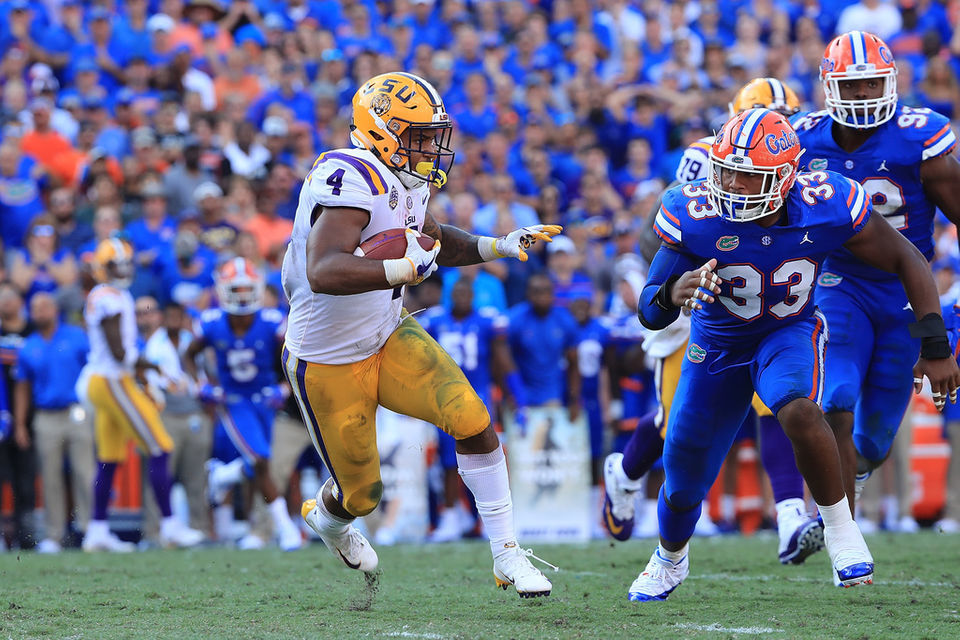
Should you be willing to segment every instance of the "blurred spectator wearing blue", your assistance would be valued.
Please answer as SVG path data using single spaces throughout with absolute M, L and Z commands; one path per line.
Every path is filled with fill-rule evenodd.
M 79 327 L 60 323 L 59 309 L 53 296 L 47 293 L 38 293 L 30 300 L 30 315 L 36 329 L 23 343 L 15 370 L 14 411 L 17 432 L 29 434 L 28 421 L 33 408 L 33 434 L 42 478 L 45 520 L 44 537 L 36 547 L 39 553 L 55 553 L 60 551 L 69 520 L 74 520 L 76 532 L 85 531 L 91 510 L 94 473 L 94 443 L 93 424 L 79 404 L 75 389 L 75 384 L 87 359 L 89 344 L 85 331 Z M 73 516 L 68 515 L 64 464 L 66 457 L 69 461 Z
M 531 406 L 567 406 L 571 420 L 576 420 L 580 412 L 580 392 L 581 382 L 577 356 L 577 328 L 573 316 L 565 309 L 555 304 L 553 285 L 549 277 L 543 274 L 535 274 L 529 278 L 527 286 L 527 301 L 517 305 L 510 310 L 508 336 L 511 352 L 527 392 L 527 397 Z
M 15 248 L 23 246 L 27 229 L 32 219 L 45 210 L 41 195 L 46 185 L 46 175 L 40 166 L 32 159 L 22 154 L 15 141 L 4 141 L 0 146 L 0 233 L 5 248 Z
M 603 404 L 605 397 L 601 389 L 602 384 L 609 384 L 608 362 L 605 356 L 610 340 L 608 328 L 592 314 L 592 296 L 581 291 L 570 300 L 569 309 L 576 322 L 578 363 L 581 379 L 581 397 L 589 428 L 592 482 L 596 485 L 600 478 L 602 462 L 607 452 L 605 448 L 605 428 Z
M 32 221 L 28 230 L 24 249 L 14 253 L 9 272 L 10 281 L 18 288 L 28 302 L 35 293 L 44 292 L 56 295 L 62 295 L 77 285 L 78 273 L 76 261 L 73 254 L 69 250 L 60 248 L 53 217 L 48 214 L 43 214 Z

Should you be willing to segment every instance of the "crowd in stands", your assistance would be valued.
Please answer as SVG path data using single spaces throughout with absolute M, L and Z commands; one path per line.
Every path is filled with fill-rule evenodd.
M 628 301 L 646 269 L 636 246 L 644 220 L 673 176 L 683 148 L 722 125 L 734 92 L 753 77 L 775 76 L 794 88 L 808 111 L 823 105 L 818 76 L 824 46 L 834 34 L 856 27 L 885 37 L 898 61 L 900 101 L 960 119 L 960 3 L 955 0 L 685 0 L 88 0 L 9 0 L 0 4 L 0 349 L 10 400 L 23 373 L 16 361 L 28 335 L 40 328 L 33 315 L 34 299 L 54 302 L 64 325 L 80 324 L 92 254 L 99 241 L 117 234 L 129 240 L 137 252 L 133 297 L 155 301 L 156 309 L 186 309 L 180 329 L 190 330 L 190 317 L 215 304 L 212 273 L 221 261 L 236 254 L 254 262 L 265 274 L 277 307 L 285 307 L 279 273 L 302 183 L 320 152 L 349 145 L 350 103 L 357 86 L 376 74 L 403 69 L 426 78 L 441 92 L 453 122 L 456 160 L 447 185 L 433 196 L 431 213 L 438 220 L 489 236 L 537 222 L 563 224 L 567 236 L 523 265 L 502 261 L 440 273 L 437 301 L 449 306 L 455 281 L 466 276 L 473 282 L 474 304 L 509 315 L 527 300 L 531 274 L 546 272 L 556 308 L 574 310 L 580 326 L 607 315 L 621 355 L 640 338 L 618 320 L 633 315 Z M 29 521 L 37 463 L 33 421 L 26 418 L 0 447 L 0 480 L 12 485 L 17 516 L 7 523 L 6 543 L 28 547 L 36 543 Z M 955 228 L 943 226 L 936 267 L 945 294 L 953 286 L 958 263 Z M 600 409 L 604 426 L 615 417 L 605 394 Z M 598 446 L 607 450 L 619 428 L 613 427 Z

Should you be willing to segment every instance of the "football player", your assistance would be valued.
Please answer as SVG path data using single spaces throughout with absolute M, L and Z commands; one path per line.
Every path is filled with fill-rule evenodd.
M 492 308 L 474 309 L 473 279 L 461 277 L 454 283 L 451 296 L 452 304 L 450 311 L 443 310 L 423 315 L 422 326 L 452 358 L 461 369 L 485 406 L 492 407 L 492 388 L 495 373 L 509 392 L 519 413 L 526 405 L 526 391 L 519 373 L 515 368 L 506 337 L 507 318 Z M 430 540 L 441 542 L 459 539 L 463 532 L 462 522 L 464 515 L 456 508 L 460 482 L 457 472 L 455 441 L 452 436 L 439 429 L 438 438 L 438 450 L 441 466 L 444 472 L 444 490 L 447 508 L 440 514 L 440 521 Z
M 801 145 L 785 116 L 765 109 L 749 109 L 726 122 L 712 145 L 707 179 L 673 188 L 665 194 L 654 226 L 663 243 L 652 264 L 637 313 L 649 329 L 661 329 L 675 320 L 683 307 L 692 310 L 690 339 L 670 416 L 663 456 L 665 479 L 658 502 L 660 545 L 628 591 L 631 601 L 663 600 L 689 575 L 688 544 L 706 494 L 750 406 L 753 392 L 774 412 L 793 445 L 796 461 L 822 516 L 826 548 L 839 581 L 846 587 L 872 582 L 874 561 L 852 516 L 842 482 L 838 447 L 819 405 L 823 389 L 823 358 L 828 326 L 811 300 L 818 273 L 826 257 L 843 246 L 862 260 L 900 277 L 916 315 L 915 327 L 930 334 L 912 375 L 929 378 L 934 392 L 941 394 L 960 385 L 960 371 L 953 359 L 932 348 L 947 340 L 935 283 L 923 255 L 880 216 L 872 216 L 870 199 L 860 184 L 830 171 L 796 174 Z
M 957 140 L 947 118 L 926 108 L 912 108 L 898 104 L 897 69 L 890 49 L 877 35 L 854 30 L 832 40 L 824 54 L 819 77 L 825 94 L 825 110 L 807 114 L 796 121 L 797 134 L 805 150 L 804 163 L 812 172 L 829 168 L 861 183 L 876 211 L 913 243 L 928 260 L 934 256 L 933 221 L 937 207 L 954 223 L 960 222 L 960 200 L 956 197 L 960 176 L 960 165 L 952 154 Z M 842 250 L 825 262 L 816 301 L 832 327 L 826 368 L 824 408 L 840 447 L 846 491 L 853 507 L 868 476 L 889 454 L 892 442 L 908 405 L 911 389 L 920 383 L 910 372 L 923 341 L 940 332 L 940 325 L 910 330 L 913 313 L 898 279 Z M 939 409 L 957 393 L 954 387 L 933 398 Z M 950 348 L 945 342 L 937 348 L 946 355 Z
M 218 385 L 201 387 L 200 397 L 216 403 L 218 422 L 214 438 L 214 454 L 227 465 L 211 464 L 209 478 L 209 490 L 215 509 L 215 523 L 218 535 L 228 530 L 232 507 L 224 504 L 229 488 L 245 476 L 252 477 L 254 486 L 268 504 L 279 546 L 284 552 L 298 549 L 303 541 L 300 532 L 290 517 L 285 499 L 277 490 L 269 471 L 270 442 L 274 417 L 289 395 L 289 388 L 278 381 L 277 364 L 285 330 L 284 318 L 279 310 L 263 308 L 264 278 L 246 259 L 237 257 L 223 264 L 217 272 L 215 286 L 219 308 L 205 311 L 201 316 L 196 335 L 184 355 L 185 370 L 197 380 L 196 358 L 209 346 L 215 354 Z
M 662 331 L 650 333 L 643 342 L 644 352 L 656 359 L 655 382 L 660 409 L 652 420 L 641 421 L 623 452 L 610 454 L 604 464 L 606 496 L 603 515 L 607 528 L 616 539 L 625 540 L 631 536 L 634 520 L 634 493 L 641 487 L 641 478 L 660 456 L 689 335 L 689 319 L 682 314 L 678 320 Z M 782 564 L 801 564 L 810 555 L 823 548 L 822 525 L 806 513 L 802 475 L 797 470 L 789 440 L 773 414 L 755 395 L 753 405 L 758 417 L 759 443 L 762 462 L 771 480 L 777 516 L 778 538 L 778 558 Z M 789 117 L 799 112 L 800 102 L 793 90 L 775 78 L 757 78 L 743 86 L 730 104 L 731 117 L 753 107 L 763 107 Z M 676 172 L 677 184 L 706 178 L 710 149 L 715 137 L 711 136 L 698 140 L 686 149 Z M 646 242 L 643 247 L 644 257 L 651 261 L 659 241 L 651 226 L 647 235 L 653 242 Z M 700 535 L 716 533 L 717 528 L 704 511 L 696 531 Z M 656 215 L 649 215 L 649 223 L 653 224 Z
M 329 151 L 319 157 L 302 187 L 291 240 L 283 265 L 283 282 L 291 307 L 284 354 L 285 370 L 315 444 L 332 476 L 315 499 L 303 503 L 304 519 L 349 568 L 374 571 L 379 561 L 371 545 L 350 523 L 376 508 L 382 493 L 374 425 L 376 405 L 435 424 L 455 438 L 459 472 L 475 500 L 493 551 L 495 583 L 505 589 L 512 584 L 521 596 L 549 595 L 552 583 L 529 562 L 530 553 L 516 543 L 505 455 L 482 402 L 452 358 L 402 308 L 403 287 L 420 283 L 440 265 L 457 266 L 510 257 L 525 261 L 530 245 L 559 233 L 561 228 L 544 224 L 521 228 L 499 238 L 474 236 L 450 225 L 439 225 L 427 211 L 431 187 L 442 187 L 454 158 L 450 146 L 452 125 L 439 94 L 427 81 L 410 74 L 398 72 L 376 76 L 362 85 L 353 97 L 351 135 L 354 148 Z M 401 259 L 371 260 L 354 255 L 360 243 L 385 229 L 407 227 L 407 252 Z M 431 250 L 423 250 L 416 238 L 418 231 L 437 240 Z
M 98 467 L 94 484 L 93 513 L 82 543 L 84 551 L 132 552 L 134 545 L 120 540 L 109 531 L 107 520 L 107 509 L 116 466 L 126 458 L 128 443 L 132 438 L 149 457 L 149 477 L 162 517 L 159 536 L 162 546 L 189 547 L 200 543 L 205 538 L 201 532 L 187 527 L 172 515 L 170 500 L 171 481 L 167 460 L 173 444 L 161 421 L 158 407 L 135 379 L 135 375 L 142 379 L 144 370 L 158 368 L 143 360 L 136 347 L 137 335 L 134 301 L 128 290 L 133 278 L 133 249 L 127 242 L 111 237 L 100 242 L 93 256 L 93 275 L 98 283 L 90 292 L 85 303 L 84 317 L 90 342 L 90 352 L 82 379 L 87 379 L 82 395 L 93 405 L 95 412 L 95 442 Z

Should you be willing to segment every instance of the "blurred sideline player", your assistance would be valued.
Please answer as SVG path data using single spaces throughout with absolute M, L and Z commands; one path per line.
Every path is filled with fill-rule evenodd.
M 773 410 L 792 443 L 797 461 L 822 516 L 826 547 L 839 582 L 847 587 L 872 582 L 874 562 L 850 511 L 843 485 L 837 444 L 819 405 L 823 390 L 823 359 L 828 327 L 811 299 L 821 263 L 841 245 L 880 268 L 899 274 L 921 326 L 940 315 L 939 297 L 929 266 L 918 251 L 879 216 L 871 216 L 870 198 L 859 184 L 833 172 L 796 173 L 802 149 L 786 117 L 765 109 L 750 109 L 727 121 L 712 145 L 707 179 L 673 188 L 665 194 L 655 225 L 663 243 L 654 260 L 638 311 L 645 326 L 657 330 L 676 320 L 682 306 L 692 310 L 690 341 L 675 398 L 663 454 L 665 478 L 658 505 L 660 545 L 628 591 L 631 601 L 663 600 L 689 575 L 688 543 L 705 496 L 751 404 L 754 392 Z M 928 376 L 935 393 L 960 385 L 960 370 L 949 356 L 921 358 L 913 369 L 916 377 Z
M 270 473 L 270 443 L 275 412 L 284 406 L 289 390 L 279 382 L 276 368 L 285 330 L 284 318 L 279 310 L 263 308 L 264 279 L 251 263 L 239 257 L 222 264 L 216 275 L 215 288 L 220 308 L 207 310 L 202 314 L 196 336 L 184 356 L 185 369 L 197 379 L 196 358 L 209 346 L 215 354 L 218 386 L 205 385 L 201 392 L 201 397 L 216 404 L 217 423 L 213 451 L 216 460 L 210 467 L 209 490 L 214 506 L 214 525 L 218 537 L 226 534 L 232 523 L 232 506 L 225 504 L 229 489 L 247 476 L 252 476 L 254 486 L 267 502 L 279 547 L 285 551 L 298 549 L 302 542 L 300 531 L 290 518 L 285 498 L 277 490 Z
M 911 241 L 928 260 L 934 256 L 933 223 L 937 207 L 955 224 L 960 220 L 960 201 L 957 197 L 960 166 L 952 153 L 957 141 L 947 118 L 926 108 L 912 108 L 898 104 L 897 69 L 890 48 L 874 34 L 852 31 L 835 38 L 825 50 L 820 75 L 827 109 L 805 115 L 796 121 L 797 135 L 806 151 L 802 163 L 811 170 L 832 169 L 860 182 L 873 201 L 874 210 Z M 910 373 L 918 353 L 940 357 L 950 354 L 949 344 L 941 341 L 943 323 L 939 316 L 925 321 L 917 328 L 910 328 L 914 316 L 898 279 L 862 262 L 843 250 L 826 261 L 816 299 L 832 330 L 826 365 L 824 408 L 840 447 L 846 492 L 853 508 L 870 473 L 885 460 L 910 400 L 911 389 L 920 385 Z M 933 397 L 941 410 L 949 394 L 953 400 L 957 389 L 949 389 L 946 395 Z
M 454 283 L 451 296 L 452 306 L 449 312 L 441 308 L 422 317 L 421 324 L 461 369 L 485 406 L 493 407 L 491 391 L 494 379 L 501 381 L 512 397 L 519 416 L 526 404 L 526 390 L 514 364 L 506 338 L 507 318 L 491 308 L 474 309 L 473 279 L 461 277 Z M 442 542 L 459 539 L 469 527 L 470 516 L 464 511 L 459 501 L 460 487 L 454 438 L 438 428 L 438 452 L 444 475 L 445 510 L 441 513 L 438 525 L 431 536 L 431 541 Z
M 291 240 L 283 265 L 283 282 L 291 307 L 284 354 L 286 372 L 312 437 L 332 477 L 314 499 L 303 503 L 303 518 L 349 568 L 374 572 L 379 560 L 371 545 L 350 522 L 373 511 L 383 492 L 376 444 L 375 415 L 377 405 L 436 425 L 457 439 L 456 454 L 461 477 L 474 495 L 493 554 L 495 583 L 505 589 L 512 583 L 522 597 L 549 595 L 552 584 L 528 560 L 533 553 L 517 545 L 505 457 L 484 405 L 454 361 L 402 308 L 403 286 L 419 284 L 440 265 L 457 266 L 510 257 L 527 260 L 525 249 L 560 232 L 559 227 L 538 225 L 516 230 L 500 238 L 474 236 L 449 225 L 439 225 L 426 210 L 431 186 L 443 185 L 454 156 L 450 146 L 452 126 L 439 94 L 429 83 L 414 75 L 398 72 L 376 76 L 361 86 L 353 98 L 351 138 L 355 148 L 329 151 L 319 156 L 302 189 Z M 355 256 L 360 243 L 383 230 L 408 227 L 405 257 L 379 261 Z M 423 250 L 417 240 L 418 230 L 438 241 L 430 251 Z
M 641 486 L 641 478 L 660 456 L 674 394 L 677 387 L 690 329 L 687 314 L 681 314 L 677 321 L 665 329 L 649 334 L 643 344 L 644 352 L 656 359 L 655 382 L 661 409 L 653 422 L 641 423 L 623 452 L 609 455 L 604 469 L 607 495 L 604 507 L 604 521 L 610 531 L 619 531 L 615 538 L 624 540 L 630 537 L 634 518 L 634 494 Z M 808 516 L 805 507 L 803 481 L 794 461 L 792 446 L 773 414 L 755 395 L 753 406 L 759 418 L 759 444 L 762 462 L 770 478 L 777 512 L 778 556 L 781 563 L 800 564 L 810 555 L 823 548 L 822 529 L 818 521 Z M 764 107 L 788 117 L 799 112 L 800 102 L 793 90 L 775 78 L 757 78 L 742 87 L 730 105 L 731 117 L 753 107 Z M 710 149 L 715 139 L 711 135 L 693 143 L 684 153 L 676 174 L 677 184 L 707 178 Z M 698 524 L 697 533 L 708 535 L 717 531 L 705 510 Z M 646 242 L 643 248 L 646 260 L 652 260 L 656 246 Z M 733 495 L 724 495 L 725 513 L 733 510 Z M 651 227 L 649 235 L 657 239 Z M 652 226 L 655 215 L 649 215 Z
M 162 546 L 189 547 L 200 543 L 204 537 L 202 533 L 183 524 L 172 515 L 170 503 L 171 481 L 167 459 L 174 446 L 162 423 L 157 406 L 134 378 L 135 374 L 142 379 L 144 370 L 158 368 L 143 360 L 136 347 L 137 335 L 134 301 L 128 290 L 133 278 L 133 250 L 127 242 L 114 238 L 101 241 L 93 256 L 93 274 L 98 283 L 87 296 L 84 314 L 90 345 L 90 355 L 79 385 L 95 411 L 95 439 L 98 467 L 94 485 L 93 514 L 82 544 L 84 551 L 133 551 L 133 544 L 120 540 L 109 531 L 107 520 L 107 508 L 116 468 L 126 457 L 128 443 L 132 438 L 148 456 L 149 478 L 162 516 L 159 538 Z

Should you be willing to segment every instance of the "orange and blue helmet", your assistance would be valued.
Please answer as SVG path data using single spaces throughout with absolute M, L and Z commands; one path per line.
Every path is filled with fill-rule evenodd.
M 453 162 L 454 154 L 450 147 L 452 124 L 439 93 L 429 82 L 415 75 L 402 72 L 393 72 L 376 76 L 362 85 L 355 94 L 352 105 L 351 139 L 354 145 L 369 150 L 400 177 L 409 188 L 426 181 L 441 187 Z M 411 167 L 411 158 L 414 153 L 426 158 Z
M 263 277 L 253 264 L 241 257 L 235 257 L 222 264 L 215 274 L 215 288 L 220 308 L 232 315 L 250 315 L 262 308 L 265 282 Z
M 836 37 L 828 46 L 821 61 L 820 78 L 824 92 L 826 109 L 833 120 L 844 126 L 860 129 L 874 128 L 890 120 L 896 111 L 897 101 L 897 68 L 891 51 L 884 41 L 876 35 L 860 31 L 851 31 Z M 841 97 L 840 86 L 843 81 L 877 78 L 884 83 L 882 95 L 878 98 L 860 99 L 845 99 Z
M 786 117 L 774 111 L 758 108 L 745 111 L 733 117 L 720 129 L 710 150 L 709 171 L 706 181 L 712 204 L 727 220 L 739 222 L 754 220 L 775 212 L 783 203 L 796 178 L 799 159 L 802 151 L 797 135 Z M 738 192 L 725 186 L 725 178 L 729 179 L 732 173 L 762 175 L 762 180 L 756 193 Z

